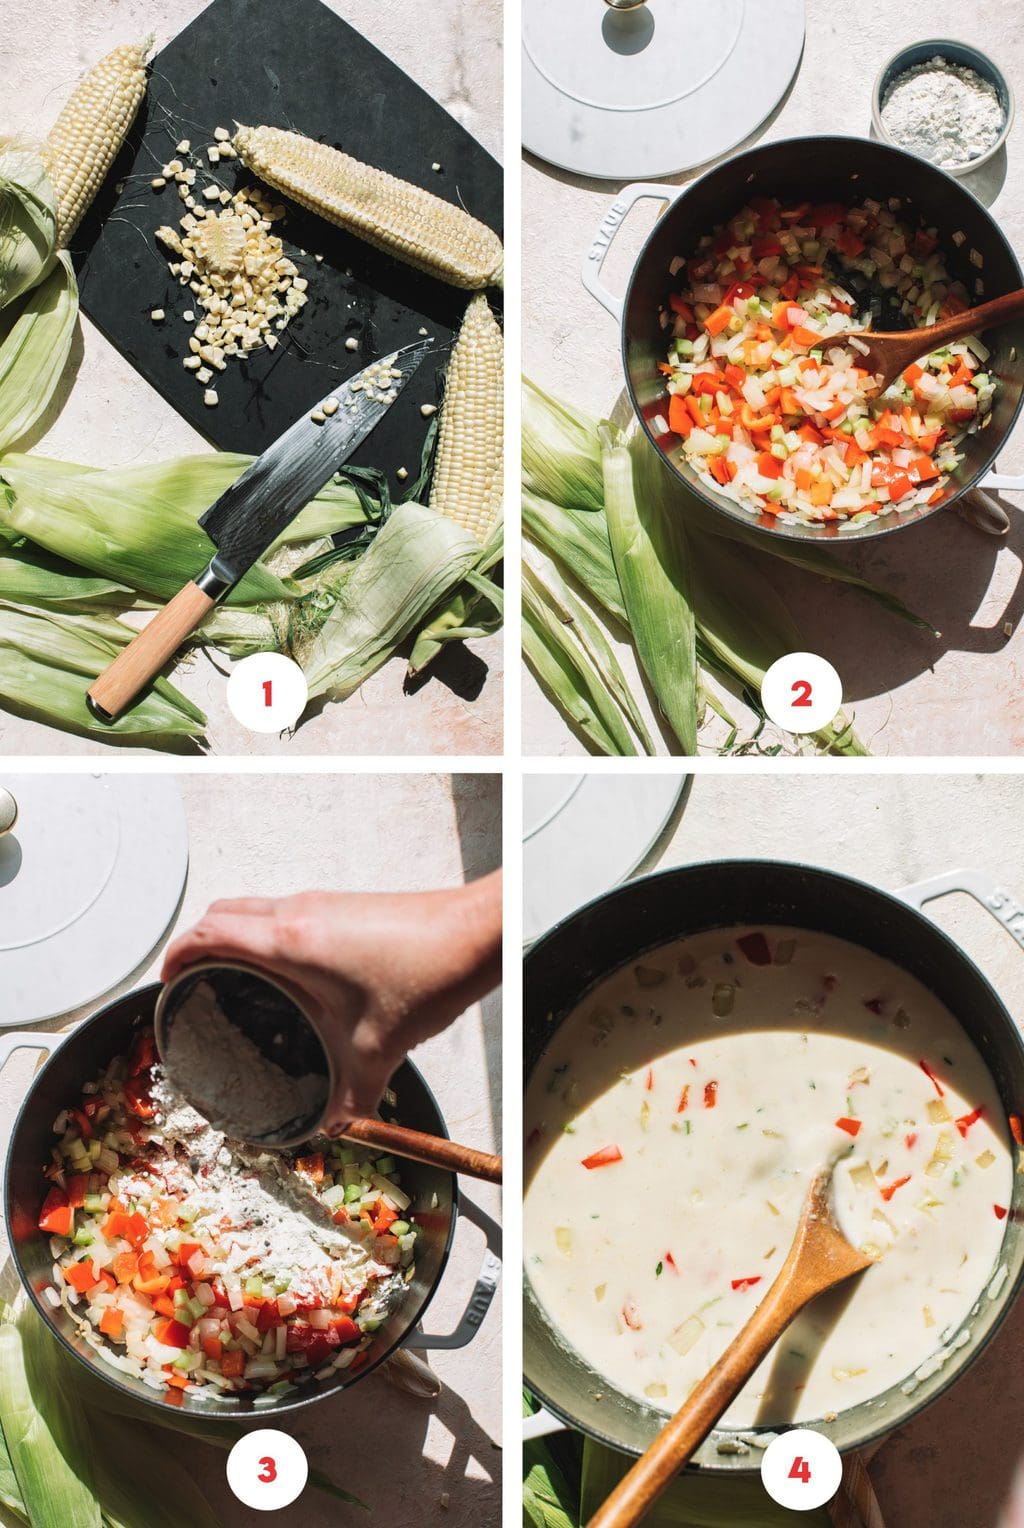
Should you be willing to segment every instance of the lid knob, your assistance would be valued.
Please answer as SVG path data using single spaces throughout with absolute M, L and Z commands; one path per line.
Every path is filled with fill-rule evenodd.
M 614 10 L 619 11 L 628 11 L 637 9 L 647 3 L 647 0 L 605 0 L 605 3 Z
M 13 795 L 7 790 L 0 786 L 0 839 L 13 829 L 18 819 L 18 805 Z

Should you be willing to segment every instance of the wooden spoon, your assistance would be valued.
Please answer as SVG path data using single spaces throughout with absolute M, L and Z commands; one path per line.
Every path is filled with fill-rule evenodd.
M 1024 289 L 1020 289 L 940 321 L 932 326 L 897 332 L 851 331 L 869 348 L 857 364 L 882 377 L 881 391 L 885 389 L 913 362 L 954 340 L 1024 316 Z
M 813 1298 L 868 1267 L 873 1260 L 851 1246 L 833 1220 L 828 1194 L 832 1174 L 830 1169 L 817 1174 L 811 1185 L 794 1239 L 784 1265 L 759 1306 L 714 1367 L 699 1383 L 687 1400 L 590 1520 L 588 1528 L 629 1528 L 639 1522 L 699 1446 L 787 1326 Z
M 497 1184 L 502 1182 L 502 1158 L 432 1135 L 382 1121 L 376 1118 L 351 1120 L 340 1133 L 342 1138 L 359 1141 L 390 1153 Z

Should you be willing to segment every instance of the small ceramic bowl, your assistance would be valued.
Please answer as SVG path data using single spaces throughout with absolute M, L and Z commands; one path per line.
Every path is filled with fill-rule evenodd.
M 948 173 L 959 177 L 973 172 L 990 161 L 1003 145 L 1012 126 L 1014 115 L 1014 100 L 1011 88 L 1004 76 L 988 56 L 969 44 L 946 39 L 920 41 L 897 52 L 882 68 L 875 80 L 872 97 L 872 122 L 876 133 L 881 140 L 906 151 L 906 146 L 891 137 L 882 124 L 881 105 L 889 88 L 898 77 L 912 67 L 939 57 L 949 62 L 970 68 L 994 86 L 1004 113 L 1003 127 L 997 140 L 984 154 L 956 166 L 940 166 Z

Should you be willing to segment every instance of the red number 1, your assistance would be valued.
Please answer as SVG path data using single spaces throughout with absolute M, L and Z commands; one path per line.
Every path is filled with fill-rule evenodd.
M 795 681 L 791 688 L 795 698 L 791 704 L 795 707 L 811 707 L 812 686 L 808 681 Z
M 796 1456 L 791 1467 L 788 1478 L 797 1479 L 806 1484 L 810 1482 L 811 1476 L 810 1465 L 800 1456 Z
M 268 708 L 272 707 L 272 681 L 268 680 L 263 682 L 262 686 L 265 698 L 265 706 Z
M 268 1456 L 261 1459 L 259 1462 L 263 1468 L 263 1472 L 258 1475 L 259 1482 L 267 1483 L 273 1482 L 277 1477 L 276 1465 L 274 1459 Z

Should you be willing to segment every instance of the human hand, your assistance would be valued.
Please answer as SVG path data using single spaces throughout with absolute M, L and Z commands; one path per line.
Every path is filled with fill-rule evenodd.
M 497 872 L 463 888 L 429 893 L 381 894 L 309 892 L 284 898 L 252 898 L 215 902 L 196 926 L 172 942 L 165 955 L 162 979 L 169 982 L 185 968 L 205 961 L 238 960 L 267 972 L 292 994 L 318 1026 L 334 1063 L 336 1083 L 325 1114 L 325 1129 L 335 1134 L 351 1119 L 373 1113 L 393 1072 L 414 1045 L 443 1029 L 500 980 L 501 922 L 501 874 Z

